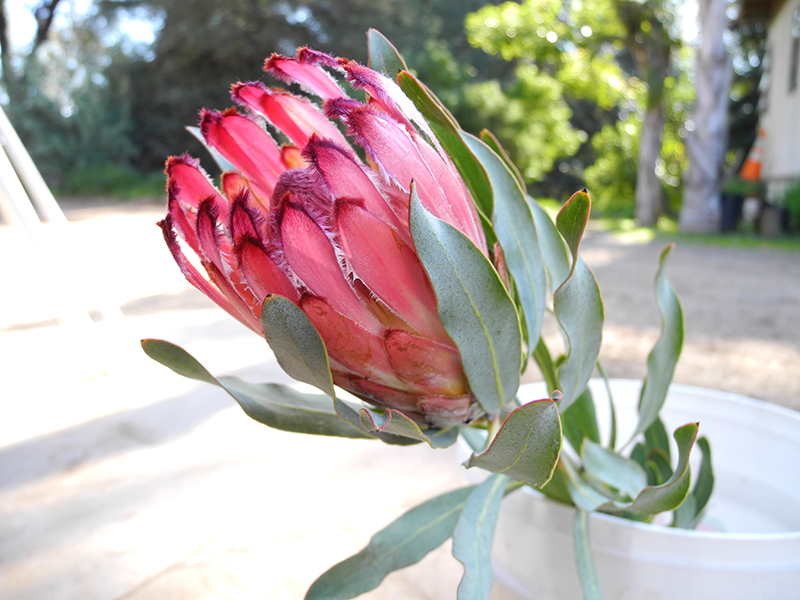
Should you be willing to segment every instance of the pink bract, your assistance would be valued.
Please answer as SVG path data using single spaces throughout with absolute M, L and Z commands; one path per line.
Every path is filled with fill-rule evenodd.
M 321 100 L 321 109 L 306 98 L 256 82 L 234 84 L 231 95 L 244 112 L 202 110 L 200 128 L 205 140 L 237 169 L 223 174 L 219 192 L 195 159 L 186 155 L 167 159 L 168 214 L 160 224 L 174 258 L 189 281 L 229 313 L 258 334 L 263 334 L 260 316 L 265 296 L 273 294 L 289 298 L 307 315 L 326 344 L 335 383 L 373 405 L 399 410 L 419 422 L 442 427 L 466 422 L 482 414 L 470 392 L 457 348 L 439 321 L 435 295 L 417 255 L 409 229 L 409 201 L 412 180 L 422 204 L 432 214 L 459 229 L 486 255 L 486 243 L 474 204 L 461 177 L 416 108 L 389 77 L 358 64 L 301 47 L 294 58 L 274 55 L 266 61 L 265 70 L 280 80 L 298 85 Z M 365 103 L 349 98 L 331 72 L 367 94 Z M 264 121 L 276 132 L 281 132 L 289 142 L 280 146 L 264 126 Z M 185 256 L 188 249 L 198 257 L 201 270 Z M 363 150 L 364 163 L 347 140 Z M 344 136 L 335 122 L 343 124 Z

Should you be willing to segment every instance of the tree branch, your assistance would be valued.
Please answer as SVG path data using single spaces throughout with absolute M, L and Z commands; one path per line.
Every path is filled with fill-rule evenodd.
M 42 43 L 46 40 L 52 25 L 57 7 L 62 0 L 44 0 L 41 5 L 35 9 L 34 13 L 37 23 L 37 30 L 35 35 L 31 53 L 32 56 Z

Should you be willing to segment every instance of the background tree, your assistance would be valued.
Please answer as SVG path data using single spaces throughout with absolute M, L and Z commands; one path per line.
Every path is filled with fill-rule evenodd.
M 583 144 L 578 153 L 584 160 L 583 166 L 601 162 L 590 174 L 598 182 L 604 179 L 603 172 L 615 161 L 602 159 L 597 153 L 611 145 L 622 150 L 616 155 L 617 161 L 630 152 L 633 143 L 629 136 L 634 134 L 639 138 L 637 144 L 638 170 L 624 169 L 616 173 L 635 174 L 636 215 L 644 225 L 654 224 L 661 209 L 662 186 L 665 172 L 661 140 L 667 113 L 666 100 L 670 83 L 677 81 L 673 57 L 679 45 L 673 17 L 674 7 L 668 0 L 645 2 L 621 0 L 590 0 L 565 4 L 552 0 L 526 0 L 521 4 L 508 2 L 497 7 L 487 7 L 468 18 L 466 23 L 471 41 L 488 52 L 499 54 L 507 59 L 536 64 L 543 72 L 551 74 L 563 84 L 566 102 L 573 108 L 572 122 L 595 141 Z M 642 127 L 628 120 L 631 113 L 638 113 L 645 123 Z M 627 182 L 616 182 L 617 192 L 629 190 Z M 578 176 L 585 176 L 579 164 L 575 171 Z
M 720 210 L 720 197 L 726 146 L 728 106 L 731 81 L 731 57 L 726 48 L 725 35 L 729 27 L 725 0 L 699 0 L 700 29 L 702 37 L 696 60 L 696 98 L 693 111 L 693 130 L 689 133 L 686 143 L 689 159 L 684 196 L 679 222 L 680 228 L 684 232 L 712 231 L 717 229 Z

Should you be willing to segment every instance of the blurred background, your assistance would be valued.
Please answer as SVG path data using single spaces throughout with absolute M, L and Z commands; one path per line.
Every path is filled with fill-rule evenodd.
M 694 0 L 528 0 L 504 3 L 480 0 L 159 0 L 2 0 L 0 23 L 2 105 L 56 196 L 105 196 L 124 198 L 162 195 L 164 157 L 182 152 L 203 153 L 183 127 L 196 124 L 199 107 L 224 108 L 232 104 L 227 93 L 230 83 L 262 78 L 263 59 L 273 51 L 289 54 L 302 45 L 366 62 L 365 30 L 374 26 L 391 39 L 419 76 L 442 98 L 467 131 L 492 130 L 507 147 L 535 197 L 560 203 L 583 186 L 592 192 L 595 213 L 617 218 L 636 217 L 640 225 L 697 230 L 736 229 L 740 224 L 738 207 L 721 226 L 720 195 L 744 197 L 746 190 L 737 177 L 758 132 L 759 110 L 764 107 L 767 29 L 784 2 L 779 0 L 705 1 L 701 12 Z M 792 180 L 768 200 L 785 211 L 780 230 L 800 228 L 797 183 Z M 714 156 L 709 166 L 690 160 L 694 136 L 697 156 Z M 791 49 L 791 22 L 780 43 Z M 691 214 L 708 205 L 709 215 L 691 219 Z M 698 51 L 704 38 L 707 57 Z
M 106 600 L 241 599 L 296 600 L 324 569 L 362 548 L 374 532 L 426 498 L 465 484 L 456 449 L 403 448 L 274 432 L 248 419 L 221 390 L 181 378 L 143 356 L 138 339 L 156 336 L 184 346 L 214 374 L 237 374 L 251 381 L 287 381 L 265 344 L 190 286 L 172 260 L 154 223 L 165 214 L 163 162 L 169 154 L 191 152 L 210 170 L 214 163 L 184 127 L 196 124 L 199 108 L 228 108 L 230 83 L 264 78 L 262 63 L 272 51 L 289 54 L 302 45 L 366 62 L 366 29 L 376 27 L 395 43 L 415 72 L 440 96 L 466 130 L 476 133 L 485 126 L 498 136 L 520 168 L 531 194 L 554 211 L 575 191 L 587 186 L 594 201 L 593 219 L 581 248 L 603 291 L 607 319 L 601 358 L 609 377 L 640 378 L 661 326 L 651 284 L 662 248 L 676 241 L 667 272 L 684 304 L 687 333 L 675 382 L 736 392 L 800 410 L 800 5 L 797 0 L 528 0 L 504 3 L 469 0 L 0 0 L 0 104 L 47 186 L 3 187 L 0 198 L 0 600 Z M 376 600 L 453 598 L 462 570 L 444 546 L 365 597 Z M 0 142 L 14 163 L 13 132 L 0 121 Z M 10 162 L 0 163 L 0 184 L 17 179 Z M 555 322 L 543 331 L 555 351 L 561 343 Z M 525 381 L 540 378 L 532 367 Z

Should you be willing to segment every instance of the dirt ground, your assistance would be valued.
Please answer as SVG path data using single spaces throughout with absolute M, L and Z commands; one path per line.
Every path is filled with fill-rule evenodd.
M 684 351 L 675 375 L 675 382 L 734 392 L 800 409 L 800 252 L 763 248 L 739 248 L 680 241 L 670 256 L 667 273 L 682 302 L 685 314 L 686 332 Z M 646 356 L 659 335 L 660 321 L 652 286 L 660 252 L 669 240 L 651 239 L 609 232 L 590 227 L 582 246 L 584 259 L 594 271 L 602 289 L 606 310 L 606 325 L 601 360 L 609 377 L 640 378 L 645 374 Z M 155 283 L 129 281 L 125 292 L 113 296 L 125 315 L 132 317 L 207 307 L 209 302 L 181 279 L 171 279 L 169 289 L 159 290 Z M 154 222 L 162 217 L 163 203 L 155 201 L 122 202 L 68 199 L 60 201 L 69 219 L 90 233 L 94 223 L 133 224 L 127 239 L 133 237 L 133 225 L 149 217 Z M 161 272 L 170 258 L 157 245 L 140 256 L 136 267 L 147 273 L 147 260 L 155 272 Z M 561 344 L 555 322 L 546 323 L 545 334 L 554 352 Z M 530 381 L 540 377 L 534 366 L 525 377 Z M 153 226 L 153 236 L 160 235 Z
M 737 248 L 679 241 L 668 261 L 667 274 L 683 305 L 686 331 L 683 353 L 675 374 L 675 382 L 729 391 L 800 409 L 800 252 L 762 248 Z M 606 324 L 601 360 L 609 377 L 640 378 L 645 374 L 646 358 L 660 331 L 660 321 L 653 290 L 653 281 L 660 253 L 668 241 L 660 240 L 643 241 L 617 234 L 596 230 L 589 233 L 583 247 L 584 257 L 596 275 L 602 290 L 606 309 Z
M 173 264 L 154 222 L 163 217 L 163 202 L 92 202 L 61 202 L 72 225 L 46 228 L 47 247 L 33 248 L 21 230 L 0 226 L 0 255 L 4 257 L 4 293 L 0 293 L 0 581 L 0 600 L 79 600 L 195 598 L 300 598 L 313 580 L 332 563 L 360 550 L 373 533 L 413 506 L 465 482 L 455 447 L 430 453 L 426 447 L 369 446 L 335 438 L 292 435 L 262 427 L 246 418 L 223 391 L 179 377 L 144 357 L 137 341 L 143 337 L 163 338 L 186 347 L 214 374 L 237 374 L 250 381 L 282 381 L 282 375 L 260 340 L 191 287 Z M 681 242 L 671 256 L 667 273 L 684 303 L 687 328 L 685 348 L 675 381 L 740 393 L 800 409 L 800 252 L 729 248 Z M 584 244 L 584 255 L 604 290 L 607 320 L 602 360 L 610 377 L 642 377 L 648 351 L 659 335 L 660 321 L 651 286 L 663 244 L 591 229 Z M 392 574 L 369 598 L 430 600 L 451 597 L 463 572 L 445 544 L 416 566 Z M 71 301 L 85 304 L 96 323 L 67 325 L 57 319 Z M 559 332 L 548 322 L 545 336 L 557 346 Z

